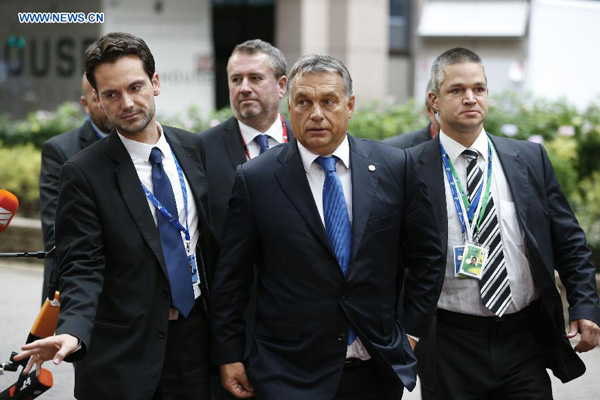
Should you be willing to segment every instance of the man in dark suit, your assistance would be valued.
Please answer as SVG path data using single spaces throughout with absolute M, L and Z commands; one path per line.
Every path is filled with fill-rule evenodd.
M 443 262 L 431 206 L 411 159 L 404 152 L 379 143 L 355 139 L 347 134 L 348 122 L 354 110 L 351 77 L 341 61 L 327 56 L 308 55 L 301 58 L 290 71 L 288 106 L 296 139 L 238 167 L 211 299 L 212 304 L 211 325 L 213 362 L 219 363 L 223 384 L 231 393 L 243 398 L 256 394 L 258 399 L 399 399 L 405 386 L 412 391 L 416 376 L 413 348 L 418 338 L 425 334 L 439 291 Z M 258 301 L 254 342 L 246 369 L 243 363 L 245 341 L 243 313 L 252 281 L 252 267 L 255 262 L 258 270 Z M 401 323 L 395 313 L 404 268 L 413 271 L 405 285 L 404 312 Z
M 435 332 L 419 344 L 419 371 L 424 399 L 552 399 L 551 384 L 545 368 L 550 368 L 564 383 L 584 373 L 585 367 L 575 352 L 589 351 L 598 345 L 600 315 L 595 276 L 584 234 L 562 192 L 545 151 L 541 145 L 488 135 L 483 127 L 487 112 L 487 80 L 480 57 L 468 49 L 456 48 L 443 53 L 435 60 L 431 72 L 432 88 L 428 96 L 441 124 L 440 138 L 410 149 L 434 207 L 447 257 L 445 278 L 438 305 Z M 566 288 L 569 304 L 569 332 L 565 335 L 563 309 L 555 283 L 555 270 Z M 482 273 L 474 278 L 458 272 L 474 256 L 483 261 Z M 579 332 L 582 338 L 573 350 L 568 341 Z
M 61 279 L 61 308 L 56 335 L 24 346 L 19 358 L 32 356 L 28 366 L 52 359 L 57 364 L 64 360 L 75 361 L 75 395 L 78 399 L 209 399 L 207 322 L 208 288 L 218 247 L 205 215 L 208 203 L 205 173 L 199 153 L 197 136 L 177 129 L 162 126 L 156 121 L 154 99 L 161 91 L 152 54 L 143 40 L 125 33 L 110 33 L 100 38 L 86 53 L 86 74 L 109 119 L 117 128 L 109 137 L 83 150 L 65 163 L 61 171 L 61 185 L 56 216 L 56 239 Z
M 228 204 L 232 189 L 237 166 L 261 154 L 269 148 L 282 143 L 286 143 L 293 138 L 292 130 L 279 112 L 280 101 L 285 94 L 287 79 L 286 75 L 287 67 L 285 58 L 281 51 L 270 44 L 259 39 L 244 42 L 235 47 L 229 60 L 227 69 L 230 103 L 234 116 L 221 124 L 199 134 L 201 155 L 205 163 L 210 195 L 210 203 L 212 228 L 218 240 L 222 238 Z M 247 334 L 247 350 L 251 346 L 254 327 L 254 314 L 256 310 L 256 290 L 254 286 L 245 315 Z M 232 395 L 223 388 L 218 376 L 213 381 L 213 399 L 218 400 L 233 399 Z M 263 147 L 258 143 L 264 143 Z
M 221 241 L 230 196 L 237 166 L 252 158 L 256 157 L 267 149 L 282 143 L 286 143 L 294 137 L 289 126 L 279 112 L 280 101 L 286 93 L 286 61 L 280 50 L 270 44 L 259 39 L 244 42 L 235 47 L 228 62 L 227 71 L 230 103 L 234 117 L 200 134 L 202 155 L 205 161 L 210 192 L 211 218 L 215 235 Z M 266 146 L 260 147 L 263 140 Z
M 426 90 L 425 106 L 430 122 L 427 126 L 419 130 L 399 135 L 385 139 L 382 142 L 391 146 L 397 147 L 402 149 L 406 149 L 428 141 L 436 137 L 439 133 L 440 127 L 435 115 L 435 112 L 431 106 L 428 96 L 428 94 L 431 88 L 431 79 L 428 83 Z
M 41 218 L 45 251 L 51 250 L 55 246 L 54 231 L 55 214 L 59 190 L 59 170 L 66 161 L 81 150 L 96 142 L 110 133 L 113 128 L 99 102 L 94 96 L 93 90 L 84 73 L 82 80 L 82 94 L 79 101 L 86 113 L 87 117 L 86 121 L 81 127 L 50 138 L 42 146 L 41 154 L 42 158 L 40 176 L 40 198 Z M 45 260 L 42 294 L 42 302 L 46 298 L 52 266 L 51 259 Z

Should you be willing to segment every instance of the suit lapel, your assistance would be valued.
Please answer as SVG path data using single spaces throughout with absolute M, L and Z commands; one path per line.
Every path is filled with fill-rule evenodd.
M 321 219 L 311 191 L 301 159 L 295 139 L 288 144 L 285 150 L 281 151 L 278 160 L 282 165 L 275 171 L 274 175 L 282 189 L 309 227 L 331 254 L 335 257 L 335 253 L 332 248 Z
M 419 164 L 418 170 L 422 181 L 426 184 L 428 194 L 433 204 L 440 230 L 440 235 L 442 240 L 443 252 L 446 253 L 448 240 L 448 218 L 446 204 L 445 184 L 443 174 L 442 160 L 440 150 L 439 137 L 429 141 L 421 147 L 421 152 L 415 154 Z
M 348 135 L 350 143 L 350 162 L 352 185 L 352 213 L 353 217 L 352 226 L 352 247 L 350 261 L 350 266 L 355 256 L 362 241 L 378 185 L 379 178 L 378 174 L 380 170 L 378 163 L 369 159 L 371 151 L 370 147 Z M 372 171 L 372 166 L 376 168 Z
M 207 181 L 201 169 L 202 164 L 198 157 L 198 148 L 189 143 L 182 143 L 178 137 L 167 127 L 163 127 L 163 131 L 168 142 L 176 157 L 183 171 L 191 190 L 199 216 L 202 218 L 206 215 L 202 200 L 207 195 L 205 186 L 199 183 Z
M 237 120 L 233 116 L 224 124 L 224 131 L 222 136 L 225 148 L 227 152 L 233 168 L 235 170 L 237 166 L 246 162 L 247 158 L 245 150 L 245 146 L 243 141 Z
M 531 187 L 528 177 L 528 167 L 526 163 L 520 159 L 518 150 L 514 146 L 510 146 L 505 139 L 489 135 L 493 143 L 497 154 L 500 161 L 511 191 L 521 226 L 525 231 L 528 208 L 528 203 L 527 199 L 530 198 Z
M 124 201 L 137 226 L 140 233 L 149 246 L 159 262 L 166 277 L 167 275 L 160 240 L 157 228 L 149 208 L 146 206 L 147 201 L 134 165 L 127 151 L 116 133 L 112 133 L 108 138 L 110 155 L 118 165 L 116 169 L 117 181 Z
M 80 149 L 86 148 L 95 142 L 98 141 L 98 137 L 92 127 L 90 122 L 86 121 L 83 125 L 79 132 L 79 143 Z

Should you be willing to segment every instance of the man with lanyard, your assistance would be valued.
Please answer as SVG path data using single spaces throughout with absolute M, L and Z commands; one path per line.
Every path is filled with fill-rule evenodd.
M 584 236 L 560 188 L 542 145 L 487 135 L 483 127 L 487 112 L 487 80 L 480 57 L 468 49 L 455 48 L 445 52 L 434 61 L 431 73 L 432 87 L 428 96 L 441 124 L 440 138 L 410 149 L 433 204 L 447 258 L 445 277 L 437 311 L 437 323 L 431 335 L 420 342 L 419 370 L 423 399 L 552 399 L 551 387 L 546 368 L 550 368 L 564 383 L 583 374 L 585 367 L 575 352 L 589 351 L 598 345 L 600 314 L 594 269 Z M 554 281 L 556 269 L 566 289 L 569 302 L 569 332 L 565 334 L 562 303 Z M 579 331 L 582 337 L 573 350 L 568 340 L 575 337 Z
M 282 143 L 286 143 L 293 138 L 291 129 L 279 112 L 280 101 L 286 93 L 286 61 L 280 50 L 270 44 L 259 39 L 255 39 L 236 45 L 228 61 L 227 72 L 230 102 L 234 116 L 221 124 L 201 133 L 201 151 L 206 164 L 207 177 L 209 185 L 212 227 L 218 240 L 221 241 L 224 227 L 228 204 L 232 189 L 237 166 L 260 155 L 272 147 Z M 254 286 L 245 316 L 248 322 L 247 329 L 247 348 L 250 348 L 252 333 L 254 329 L 254 316 L 256 305 L 255 288 Z M 222 388 L 219 377 L 215 375 L 213 381 L 213 399 L 218 400 L 233 399 L 234 397 Z
M 50 138 L 42 146 L 41 155 L 42 159 L 39 185 L 40 197 L 41 218 L 45 250 L 48 251 L 55 246 L 54 233 L 55 214 L 59 189 L 59 170 L 66 161 L 81 150 L 101 139 L 112 131 L 113 125 L 108 119 L 98 100 L 94 96 L 92 88 L 84 74 L 82 78 L 82 94 L 79 100 L 87 115 L 86 121 L 81 127 Z M 44 269 L 44 277 L 42 291 L 42 303 L 47 295 L 47 290 L 52 268 L 51 259 L 46 259 Z
M 61 185 L 56 216 L 56 239 L 61 279 L 61 308 L 56 335 L 24 346 L 19 358 L 31 357 L 27 370 L 35 363 L 38 369 L 45 360 L 75 362 L 75 397 L 79 399 L 210 399 L 207 328 L 209 283 L 218 247 L 207 220 L 208 194 L 203 164 L 199 154 L 197 136 L 181 130 L 160 125 L 157 121 L 154 99 L 161 91 L 152 54 L 143 40 L 127 33 L 108 33 L 86 51 L 86 74 L 108 118 L 116 126 L 116 133 L 81 152 L 65 163 L 61 171 Z

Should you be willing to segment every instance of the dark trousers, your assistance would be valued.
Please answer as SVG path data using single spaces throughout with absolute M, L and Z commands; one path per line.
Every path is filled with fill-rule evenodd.
M 498 318 L 475 317 L 438 310 L 438 315 L 435 342 L 435 382 L 430 386 L 422 376 L 422 399 L 427 400 L 545 400 L 552 399 L 551 383 L 545 367 L 547 356 L 546 348 L 541 341 L 543 336 L 539 331 L 540 323 L 534 305 L 515 317 L 508 316 L 503 318 L 504 324 L 487 324 Z M 484 329 L 485 325 L 490 325 L 491 329 Z
M 378 369 L 372 360 L 364 361 L 357 361 L 345 364 L 343 371 L 334 400 L 399 400 L 402 398 L 404 387 L 399 379 L 388 375 Z
M 208 325 L 198 301 L 196 306 L 186 320 L 181 317 L 177 320 L 169 321 L 169 325 L 165 358 L 158 387 L 152 400 L 210 400 L 209 364 L 208 341 Z

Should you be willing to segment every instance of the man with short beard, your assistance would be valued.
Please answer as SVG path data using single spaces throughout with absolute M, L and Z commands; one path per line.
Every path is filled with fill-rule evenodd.
M 43 361 L 75 361 L 75 397 L 79 399 L 210 399 L 210 389 L 208 381 L 207 297 L 211 271 L 218 248 L 206 217 L 208 195 L 205 174 L 198 149 L 198 137 L 189 133 L 157 123 L 154 97 L 160 94 L 160 85 L 152 54 L 143 40 L 127 33 L 108 33 L 86 51 L 86 75 L 110 122 L 114 124 L 116 133 L 82 151 L 65 163 L 61 171 L 61 185 L 56 216 L 56 241 L 61 279 L 61 308 L 56 335 L 24 346 L 18 360 L 31 356 L 26 371 L 36 364 L 38 372 Z
M 109 134 L 113 128 L 99 102 L 94 96 L 92 88 L 84 74 L 82 78 L 82 94 L 79 100 L 87 115 L 86 122 L 80 127 L 53 137 L 47 140 L 42 146 L 41 155 L 42 159 L 40 177 L 40 196 L 41 218 L 45 250 L 49 251 L 55 245 L 54 232 L 54 225 L 56 208 L 59 190 L 59 170 L 66 161 L 81 150 L 101 139 Z M 47 258 L 44 269 L 44 281 L 42 291 L 42 303 L 46 295 L 52 267 L 51 260 Z
M 237 166 L 263 153 L 269 148 L 293 139 L 292 131 L 289 125 L 279 113 L 280 102 L 286 91 L 286 61 L 280 50 L 270 44 L 259 39 L 255 39 L 236 45 L 228 62 L 227 71 L 230 102 L 234 117 L 200 134 L 202 156 L 206 163 L 206 170 L 210 194 L 212 228 L 219 242 L 222 238 L 228 204 L 232 189 Z M 245 316 L 247 323 L 247 348 L 250 349 L 252 333 L 254 329 L 255 295 L 255 286 L 252 292 Z M 218 400 L 235 398 L 223 389 L 217 376 L 213 385 L 213 399 Z

